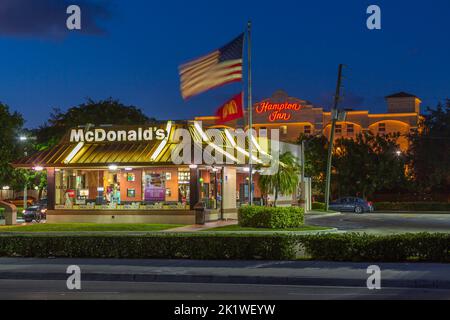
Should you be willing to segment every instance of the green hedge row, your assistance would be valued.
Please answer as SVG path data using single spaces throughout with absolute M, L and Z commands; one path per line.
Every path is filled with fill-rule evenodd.
M 306 253 L 314 260 L 343 261 L 349 261 L 360 262 L 364 261 L 385 262 L 401 262 L 412 261 L 435 262 L 450 262 L 450 234 L 431 234 L 427 233 L 417 234 L 402 234 L 398 235 L 382 236 L 349 233 L 347 234 L 331 234 L 320 236 L 307 236 L 299 239 Z
M 299 207 L 273 207 L 251 206 L 245 206 L 240 208 L 238 213 L 239 225 L 243 227 L 258 228 L 282 229 L 293 228 L 300 228 L 304 223 L 304 209 Z
M 205 235 L 201 234 L 187 235 L 173 235 L 163 234 L 143 236 L 55 236 L 33 235 L 10 235 L 0 236 L 0 257 L 32 257 L 45 258 L 50 257 L 75 258 L 165 259 L 236 260 L 285 260 L 304 259 L 334 261 L 373 262 L 405 262 L 410 261 L 433 262 L 450 262 L 450 234 L 407 234 L 387 236 L 380 236 L 348 233 L 350 234 L 334 234 L 307 236 L 281 235 Z
M 450 203 L 428 202 L 379 202 L 374 205 L 376 211 L 450 211 Z
M 292 237 L 280 235 L 274 236 L 261 235 L 245 236 L 185 235 L 159 234 L 161 235 L 135 236 L 50 236 L 36 235 L 12 235 L 0 236 L 0 257 L 34 257 L 43 258 L 50 257 L 73 258 L 110 258 L 133 259 L 167 259 L 234 260 L 256 259 L 271 260 L 285 260 L 296 259 L 296 244 Z

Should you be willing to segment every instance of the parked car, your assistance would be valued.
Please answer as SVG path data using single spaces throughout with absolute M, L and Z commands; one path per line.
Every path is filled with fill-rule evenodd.
M 336 201 L 332 202 L 329 207 L 332 210 L 342 212 L 354 212 L 358 214 L 369 212 L 373 212 L 374 208 L 372 203 L 360 198 L 352 197 L 344 197 L 346 198 L 341 198 Z
M 8 199 L 4 201 L 13 204 L 17 207 L 23 207 L 24 201 L 24 197 L 22 196 L 12 199 Z M 33 197 L 27 197 L 27 206 L 30 206 L 35 203 L 36 199 Z
M 25 222 L 29 223 L 33 221 L 40 222 L 43 220 L 46 220 L 47 206 L 45 205 L 34 205 L 27 208 L 27 209 L 23 211 L 23 218 Z

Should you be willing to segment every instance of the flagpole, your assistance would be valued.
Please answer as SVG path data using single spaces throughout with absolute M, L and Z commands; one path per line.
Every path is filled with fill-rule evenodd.
M 251 63 L 252 59 L 251 32 L 252 26 L 252 22 L 248 20 L 247 31 L 247 37 L 248 71 L 247 77 L 248 83 L 248 90 L 247 94 L 248 104 L 248 130 L 249 134 L 248 138 L 249 148 L 249 205 L 253 205 L 253 158 L 252 160 L 253 152 L 252 142 L 253 118 L 253 114 L 252 91 L 252 76 L 251 69 L 252 65 Z

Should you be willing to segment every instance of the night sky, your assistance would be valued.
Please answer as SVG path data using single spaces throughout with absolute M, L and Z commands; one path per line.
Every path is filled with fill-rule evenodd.
M 400 91 L 410 92 L 422 98 L 425 106 L 433 106 L 450 95 L 450 0 L 328 1 L 294 1 L 192 0 L 164 1 L 132 0 L 90 1 L 70 0 L 0 0 L 0 101 L 23 114 L 29 127 L 35 127 L 45 122 L 54 106 L 63 109 L 82 103 L 86 98 L 101 99 L 112 97 L 141 108 L 149 116 L 161 119 L 189 119 L 197 115 L 211 115 L 219 105 L 241 89 L 243 84 L 234 84 L 202 95 L 185 102 L 179 93 L 178 65 L 222 46 L 243 31 L 249 18 L 253 21 L 254 99 L 258 100 L 268 97 L 277 89 L 284 89 L 291 95 L 327 108 L 331 103 L 336 81 L 338 64 L 343 62 L 349 66 L 345 71 L 345 99 L 342 106 L 381 112 L 386 111 L 384 96 Z M 83 16 L 83 32 L 69 32 L 65 25 L 66 16 L 65 9 L 70 4 L 80 4 Z M 382 10 L 382 31 L 369 31 L 366 27 L 366 10 L 369 4 L 378 4 Z

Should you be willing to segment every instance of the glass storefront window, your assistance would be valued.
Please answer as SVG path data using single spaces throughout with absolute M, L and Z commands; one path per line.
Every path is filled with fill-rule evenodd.
M 57 170 L 55 178 L 56 196 L 56 209 L 88 209 L 121 210 L 182 209 L 189 208 L 189 169 L 166 168 L 130 169 L 124 170 L 97 170 L 63 169 Z

